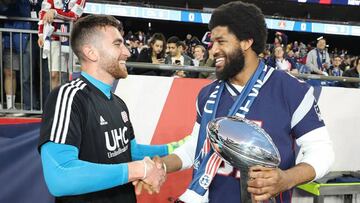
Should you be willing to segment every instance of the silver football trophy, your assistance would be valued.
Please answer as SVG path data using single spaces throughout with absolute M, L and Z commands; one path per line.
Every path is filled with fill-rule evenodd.
M 248 172 L 250 167 L 257 165 L 268 167 L 278 167 L 281 161 L 280 155 L 278 150 L 271 138 L 263 129 L 253 122 L 249 120 L 234 116 L 229 117 L 223 117 L 217 118 L 209 122 L 207 126 L 207 136 L 209 137 L 213 150 L 226 161 L 236 168 L 240 170 L 241 202 L 244 203 L 252 203 L 251 196 L 247 191 Z M 215 143 L 219 147 L 213 147 Z M 274 199 L 270 200 L 274 202 Z

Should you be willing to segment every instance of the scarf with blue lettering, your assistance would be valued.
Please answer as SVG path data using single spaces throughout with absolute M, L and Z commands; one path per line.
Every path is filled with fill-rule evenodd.
M 320 55 L 320 50 L 318 49 L 316 49 L 317 57 L 317 63 L 319 70 L 324 71 L 323 64 L 323 62 L 324 64 L 326 60 L 326 56 L 325 51 L 324 49 L 321 53 L 321 58 Z
M 225 81 L 219 81 L 213 92 L 210 94 L 205 106 L 201 121 L 194 163 L 194 168 L 192 181 L 186 191 L 179 199 L 187 203 L 191 202 L 194 203 L 199 203 L 207 200 L 207 191 L 213 178 L 216 174 L 222 162 L 222 160 L 213 150 L 210 145 L 210 141 L 207 137 L 206 129 L 208 122 L 214 119 L 216 114 L 220 99 L 225 85 Z M 237 97 L 227 116 L 231 116 L 235 115 L 243 118 L 248 113 L 253 102 L 257 96 L 261 87 L 270 76 L 274 69 L 265 65 L 263 61 L 260 61 L 259 65 L 254 73 L 241 92 Z

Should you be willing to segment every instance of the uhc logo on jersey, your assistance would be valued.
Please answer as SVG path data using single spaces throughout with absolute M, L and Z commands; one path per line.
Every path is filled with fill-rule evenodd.
M 125 128 L 120 128 L 111 130 L 109 134 L 109 132 L 105 132 L 104 135 L 105 135 L 106 147 L 109 152 L 106 154 L 108 154 L 108 158 L 111 158 L 117 156 L 122 153 L 126 151 L 127 151 L 128 147 L 129 139 L 126 138 L 127 127 L 123 127 Z

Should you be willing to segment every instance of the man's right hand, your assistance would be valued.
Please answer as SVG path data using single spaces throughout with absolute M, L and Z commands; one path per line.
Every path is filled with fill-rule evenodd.
M 161 185 L 165 182 L 166 177 L 166 173 L 162 167 L 157 163 L 156 163 L 149 158 L 147 157 L 145 157 L 143 161 L 144 161 L 144 164 L 146 164 L 146 176 L 143 180 L 144 182 L 152 187 L 150 187 L 154 192 L 159 193 Z
M 142 191 L 142 189 L 145 189 L 148 193 L 149 194 L 153 194 L 155 192 L 153 187 L 150 185 L 146 183 L 142 180 L 136 180 L 138 181 L 134 181 L 133 184 L 135 187 L 135 193 L 138 195 L 140 195 Z M 159 156 L 155 156 L 153 159 L 153 160 L 155 163 L 156 167 L 160 169 L 161 167 L 166 173 L 166 168 L 165 164 Z

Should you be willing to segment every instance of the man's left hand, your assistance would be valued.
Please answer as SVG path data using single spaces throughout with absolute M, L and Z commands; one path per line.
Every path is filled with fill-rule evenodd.
M 279 193 L 289 189 L 290 187 L 290 183 L 291 179 L 287 173 L 278 168 L 270 168 L 259 166 L 254 166 L 249 169 L 248 192 L 253 194 L 253 200 L 258 201 L 262 201 L 267 200 L 275 196 Z
M 140 195 L 142 193 L 142 189 L 145 189 L 148 193 L 148 194 L 152 195 L 151 194 L 155 193 L 155 190 L 151 187 L 152 186 L 148 184 L 141 180 L 137 180 L 132 182 L 135 188 L 135 193 L 136 195 Z

